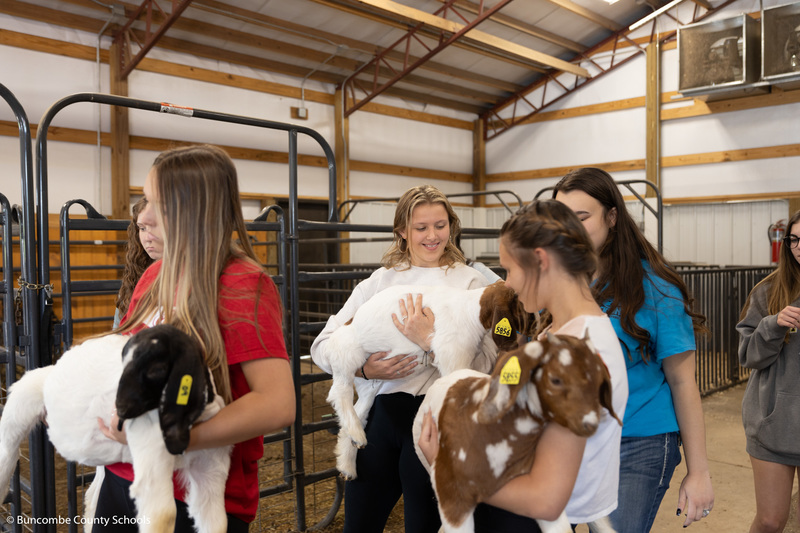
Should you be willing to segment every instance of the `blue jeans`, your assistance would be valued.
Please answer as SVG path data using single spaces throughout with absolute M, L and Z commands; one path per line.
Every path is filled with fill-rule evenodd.
M 618 533 L 649 533 L 662 500 L 667 490 L 674 471 L 681 460 L 680 445 L 680 438 L 677 432 L 645 437 L 624 437 L 621 441 L 621 458 L 618 507 L 610 516 L 612 524 Z

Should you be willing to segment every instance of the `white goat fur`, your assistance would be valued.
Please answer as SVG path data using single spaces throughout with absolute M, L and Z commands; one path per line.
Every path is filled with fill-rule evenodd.
M 227 528 L 224 493 L 230 462 L 230 447 L 225 447 L 189 452 L 179 456 L 172 455 L 166 450 L 159 422 L 158 411 L 154 409 L 126 423 L 127 446 L 105 437 L 99 429 L 97 419 L 102 419 L 108 426 L 114 409 L 118 383 L 124 367 L 130 361 L 137 346 L 131 346 L 122 357 L 123 348 L 130 337 L 109 335 L 87 341 L 67 351 L 55 365 L 28 371 L 10 389 L 8 400 L 0 418 L 0 495 L 5 496 L 19 456 L 19 447 L 22 441 L 39 422 L 46 421 L 49 439 L 63 458 L 89 466 L 128 462 L 133 464 L 135 480 L 130 489 L 131 497 L 135 500 L 141 532 L 173 532 L 176 514 L 173 492 L 172 472 L 178 469 L 187 486 L 186 503 L 199 533 L 223 533 Z M 87 495 L 86 523 L 91 524 L 101 480 L 95 480 Z M 211 419 L 225 404 L 218 394 L 208 405 L 199 420 Z
M 367 443 L 364 427 L 378 387 L 371 387 L 353 404 L 353 385 L 356 371 L 363 366 L 371 353 L 388 352 L 387 357 L 403 354 L 422 356 L 424 351 L 397 329 L 392 320 L 392 312 L 402 320 L 399 301 L 410 294 L 414 297 L 422 295 L 423 307 L 430 308 L 435 316 L 434 333 L 430 346 L 435 355 L 433 364 L 443 376 L 459 369 L 470 368 L 477 354 L 482 350 L 497 351 L 480 319 L 481 299 L 486 289 L 513 296 L 513 292 L 500 282 L 487 287 L 469 290 L 443 286 L 421 286 L 403 285 L 388 287 L 372 297 L 359 308 L 350 323 L 337 329 L 331 334 L 327 345 L 333 380 L 327 399 L 337 413 L 340 427 L 336 449 L 338 469 L 346 479 L 356 479 L 356 460 L 357 448 L 363 448 Z M 509 340 L 516 341 L 516 332 L 510 331 Z M 479 368 L 488 372 L 490 368 Z

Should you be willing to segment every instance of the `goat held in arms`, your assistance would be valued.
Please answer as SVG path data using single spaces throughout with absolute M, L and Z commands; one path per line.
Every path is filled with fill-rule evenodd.
M 435 355 L 433 363 L 443 376 L 459 369 L 470 368 L 473 360 L 487 341 L 489 331 L 496 346 L 504 350 L 518 345 L 518 333 L 526 334 L 532 323 L 531 315 L 526 312 L 513 291 L 502 280 L 483 288 L 468 290 L 443 286 L 422 286 L 404 285 L 388 287 L 371 298 L 359 308 L 350 322 L 334 331 L 328 342 L 333 379 L 327 400 L 334 408 L 339 419 L 340 428 L 336 451 L 338 468 L 344 478 L 352 479 L 356 477 L 356 448 L 363 448 L 367 443 L 364 427 L 376 393 L 376 388 L 361 388 L 357 404 L 353 403 L 353 388 L 356 370 L 362 367 L 371 353 L 388 352 L 387 358 L 400 354 L 422 355 L 424 351 L 397 329 L 392 319 L 392 312 L 400 316 L 399 301 L 409 294 L 422 296 L 423 307 L 431 309 L 435 317 L 433 337 L 430 346 Z
M 605 410 L 621 424 L 612 407 L 611 380 L 606 366 L 589 341 L 563 335 L 548 334 L 545 340 L 531 342 L 502 355 L 491 376 L 470 370 L 460 370 L 438 380 L 429 389 L 414 421 L 413 432 L 417 455 L 427 468 L 428 463 L 418 445 L 424 415 L 430 410 L 439 434 L 439 452 L 429 468 L 445 533 L 466 533 L 474 531 L 473 510 L 513 478 L 529 472 L 533 464 L 535 449 L 546 423 L 558 423 L 581 436 L 591 436 L 596 430 Z M 537 521 L 543 533 L 571 533 L 569 521 L 563 512 L 555 522 Z M 597 524 L 599 531 L 613 531 L 605 518 Z
M 136 505 L 140 531 L 172 533 L 177 511 L 173 495 L 173 470 L 179 470 L 187 486 L 187 506 L 200 533 L 223 533 L 227 528 L 224 493 L 230 462 L 230 446 L 184 453 L 192 424 L 213 417 L 225 404 L 217 394 L 199 343 L 173 326 L 159 325 L 131 336 L 111 335 L 91 339 L 69 350 L 53 365 L 28 371 L 10 388 L 8 400 L 0 418 L 0 494 L 5 495 L 19 456 L 20 443 L 39 422 L 46 423 L 49 440 L 65 459 L 89 466 L 97 466 L 123 462 L 132 462 L 135 478 L 130 491 Z M 115 406 L 121 423 L 126 420 L 127 446 L 106 437 L 98 428 L 98 417 L 108 426 Z M 85 518 L 94 518 L 93 499 L 87 495 Z M 90 491 L 99 489 L 97 479 Z

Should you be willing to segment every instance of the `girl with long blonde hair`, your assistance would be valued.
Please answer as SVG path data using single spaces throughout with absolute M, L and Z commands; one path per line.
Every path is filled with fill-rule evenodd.
M 168 150 L 157 157 L 143 187 L 147 205 L 140 218 L 161 228 L 164 242 L 164 257 L 147 270 L 138 283 L 118 333 L 130 334 L 158 323 L 172 324 L 198 340 L 202 345 L 219 394 L 226 400 L 227 406 L 209 421 L 193 426 L 188 450 L 235 444 L 226 491 L 229 531 L 247 531 L 248 525 L 255 517 L 259 500 L 258 462 L 263 453 L 263 435 L 287 426 L 293 422 L 295 414 L 294 386 L 284 342 L 281 303 L 273 282 L 257 261 L 248 240 L 240 205 L 236 170 L 230 157 L 219 147 L 201 145 Z M 136 516 L 126 490 L 132 479 L 130 464 L 107 466 L 96 517 Z M 179 512 L 176 531 L 194 531 L 182 500 L 182 487 L 175 486 Z M 124 442 L 124 432 L 117 432 L 115 415 L 110 427 L 103 427 L 107 436 Z M 120 532 L 119 520 L 115 520 L 111 528 Z
M 414 417 L 429 386 L 439 375 L 434 366 L 418 362 L 415 356 L 398 355 L 387 359 L 386 351 L 370 355 L 366 363 L 357 373 L 355 383 L 357 392 L 377 387 L 377 395 L 370 411 L 366 431 L 369 446 L 358 451 L 356 465 L 358 477 L 346 483 L 344 533 L 380 533 L 399 498 L 403 495 L 406 531 L 416 533 L 438 532 L 440 524 L 434 493 L 427 472 L 416 456 L 411 428 Z M 393 224 L 394 240 L 383 257 L 383 267 L 357 285 L 340 311 L 331 317 L 310 350 L 315 363 L 327 372 L 331 372 L 327 343 L 332 332 L 348 322 L 363 303 L 385 288 L 396 285 L 442 285 L 470 289 L 486 286 L 489 282 L 480 272 L 466 265 L 463 255 L 455 244 L 461 229 L 460 222 L 445 194 L 430 185 L 421 185 L 407 190 L 398 201 Z M 422 309 L 420 295 L 416 301 L 409 296 L 396 323 L 406 336 L 425 351 L 429 351 L 435 317 L 429 309 Z M 495 354 L 476 354 L 476 364 L 489 371 Z

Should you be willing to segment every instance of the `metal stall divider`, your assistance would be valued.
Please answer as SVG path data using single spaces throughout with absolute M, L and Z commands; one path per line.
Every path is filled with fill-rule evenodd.
M 4 313 L 4 339 L 6 354 L 7 386 L 15 380 L 17 362 L 29 369 L 37 368 L 41 364 L 40 327 L 40 300 L 45 299 L 44 286 L 37 277 L 36 267 L 34 189 L 30 124 L 22 105 L 8 88 L 0 83 L 0 95 L 11 108 L 17 121 L 19 133 L 22 205 L 11 207 L 4 197 L 4 211 L 3 260 L 5 302 Z M 11 499 L 14 531 L 22 531 L 22 525 L 17 518 L 21 513 L 21 502 L 22 492 L 30 494 L 32 502 L 31 516 L 40 516 L 43 510 L 44 494 L 43 450 L 46 439 L 43 428 L 39 425 L 29 436 L 30 480 L 21 480 L 17 469 L 11 481 Z M 13 267 L 11 224 L 14 217 L 19 225 L 20 260 L 19 299 L 22 303 L 22 325 L 16 325 L 13 303 Z M 7 307 L 10 299 L 13 307 Z
M 48 197 L 47 133 L 54 116 L 67 106 L 81 102 L 87 102 L 171 114 L 177 114 L 181 116 L 285 131 L 288 135 L 289 173 L 289 228 L 287 233 L 282 217 L 278 223 L 254 222 L 253 227 L 259 229 L 267 228 L 280 230 L 282 242 L 288 241 L 288 256 L 288 277 L 285 271 L 277 278 L 285 308 L 291 311 L 288 315 L 289 336 L 298 415 L 293 426 L 294 440 L 294 468 L 290 475 L 285 473 L 285 483 L 273 491 L 269 489 L 262 491 L 265 495 L 295 489 L 296 503 L 296 517 L 298 529 L 306 530 L 304 487 L 321 479 L 316 473 L 306 474 L 304 467 L 303 436 L 314 428 L 306 428 L 302 421 L 299 339 L 299 320 L 294 304 L 298 299 L 298 232 L 297 135 L 304 134 L 315 140 L 323 150 L 328 164 L 329 180 L 329 199 L 328 216 L 330 221 L 336 221 L 336 172 L 333 152 L 327 142 L 318 132 L 304 127 L 254 118 L 215 112 L 98 93 L 78 93 L 59 100 L 47 110 L 39 124 L 36 143 L 38 196 L 37 203 L 40 207 L 38 216 L 39 250 L 43 257 L 47 257 L 48 235 L 47 213 Z M 54 484 L 47 483 L 48 490 L 45 510 L 36 516 L 55 516 Z M 42 284 L 49 284 L 50 274 L 49 264 L 42 261 L 39 267 L 39 279 Z M 52 460 L 53 451 L 48 442 L 50 478 L 53 474 Z M 92 225 L 91 221 L 83 222 L 76 220 L 71 223 L 72 227 L 79 227 L 83 224 Z M 286 261 L 281 259 L 279 267 L 286 269 Z M 67 286 L 63 291 L 65 295 L 71 289 Z M 71 340 L 71 332 L 64 335 Z M 282 435 L 291 435 L 288 429 Z

